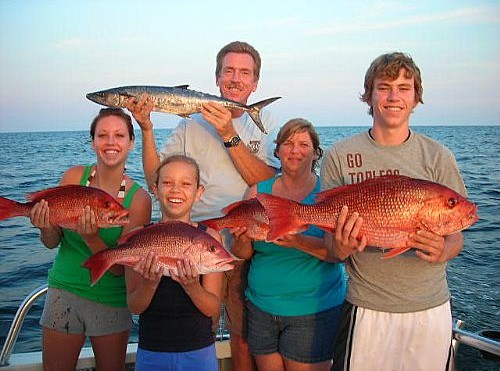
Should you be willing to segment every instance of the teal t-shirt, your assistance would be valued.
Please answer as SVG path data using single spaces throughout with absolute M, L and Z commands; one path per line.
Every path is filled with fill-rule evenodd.
M 49 271 L 48 282 L 49 287 L 63 289 L 81 297 L 107 305 L 114 307 L 127 307 L 125 279 L 124 276 L 116 276 L 107 271 L 102 278 L 93 286 L 91 287 L 90 271 L 86 268 L 82 267 L 83 262 L 92 255 L 92 251 L 88 247 L 80 236 L 74 231 L 67 229 L 63 229 L 63 234 L 58 252 L 53 265 Z M 105 242 L 108 247 L 116 247 L 117 241 L 120 237 L 122 232 L 123 227 L 114 227 L 112 228 L 101 228 L 99 231 L 100 238 Z M 125 208 L 129 207 L 134 194 L 141 187 L 135 182 L 126 195 L 122 203 Z M 84 186 L 88 177 L 91 166 L 87 166 L 82 177 L 80 184 Z
M 346 277 L 343 264 L 325 262 L 296 249 L 281 247 L 275 244 L 262 241 L 253 242 L 253 247 L 255 251 L 251 261 L 248 277 L 248 286 L 245 292 L 248 299 L 260 309 L 274 315 L 291 316 L 307 315 L 323 311 L 339 305 L 344 302 L 346 291 Z M 257 192 L 271 194 L 273 185 L 277 177 L 258 183 Z M 319 179 L 314 190 L 301 202 L 305 204 L 314 204 L 314 195 L 321 190 Z M 303 234 L 320 237 L 325 233 L 317 227 L 312 226 Z

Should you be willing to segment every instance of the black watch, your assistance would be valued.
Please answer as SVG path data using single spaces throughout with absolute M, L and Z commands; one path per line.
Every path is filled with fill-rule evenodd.
M 232 137 L 227 141 L 224 141 L 224 146 L 227 148 L 234 147 L 238 146 L 241 141 L 241 138 L 237 135 Z

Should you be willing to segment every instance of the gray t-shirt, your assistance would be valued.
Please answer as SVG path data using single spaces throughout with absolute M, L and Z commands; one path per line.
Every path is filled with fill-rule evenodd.
M 445 147 L 436 141 L 423 135 L 411 131 L 409 139 L 400 145 L 392 146 L 383 146 L 378 144 L 365 132 L 339 142 L 328 150 L 322 163 L 321 172 L 322 190 L 344 185 L 358 183 L 365 180 L 385 175 L 400 175 L 429 180 L 446 186 L 465 196 L 466 190 L 453 154 Z M 364 252 L 352 254 L 346 261 L 346 267 L 349 278 L 348 291 L 346 300 L 355 305 L 374 310 L 399 313 L 419 311 L 435 307 L 448 301 L 450 297 L 446 279 L 446 263 L 428 263 L 417 257 L 412 250 L 391 259 L 381 259 L 384 250 L 368 246 Z

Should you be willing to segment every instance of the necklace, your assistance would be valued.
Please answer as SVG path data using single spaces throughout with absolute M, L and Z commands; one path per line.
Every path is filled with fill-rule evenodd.
M 371 139 L 375 141 L 375 139 L 372 134 L 372 129 L 370 129 L 372 128 L 368 129 L 368 133 Z M 411 132 L 412 131 L 408 130 L 408 135 L 406 139 L 405 139 L 403 143 L 407 141 L 410 137 L 411 136 Z
M 116 198 L 119 200 L 123 200 L 125 196 L 125 188 L 126 184 L 125 173 L 124 173 L 121 181 L 119 190 Z M 87 178 L 86 185 L 88 187 L 93 179 L 95 178 L 96 174 L 96 167 L 94 167 Z

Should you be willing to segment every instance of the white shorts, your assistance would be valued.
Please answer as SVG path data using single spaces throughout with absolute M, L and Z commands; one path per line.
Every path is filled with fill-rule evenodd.
M 452 334 L 452 319 L 449 301 L 437 307 L 422 311 L 406 313 L 393 313 L 376 311 L 354 306 L 349 303 L 345 304 L 336 345 L 334 361 L 332 370 L 357 371 L 444 371 L 448 369 Z

